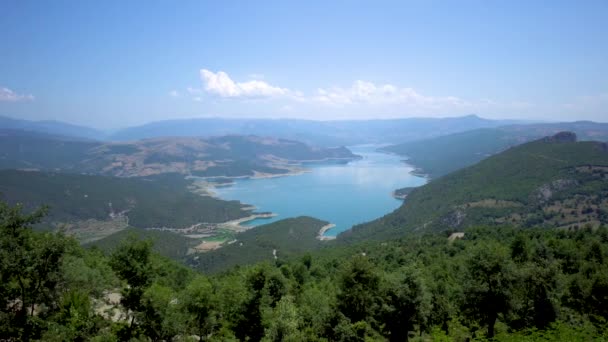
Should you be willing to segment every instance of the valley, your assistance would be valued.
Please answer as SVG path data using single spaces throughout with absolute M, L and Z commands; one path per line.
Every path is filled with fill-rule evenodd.
M 410 279 L 430 287 L 418 294 L 433 299 L 427 304 L 443 316 L 423 316 L 442 326 L 454 327 L 472 335 L 471 324 L 458 322 L 456 317 L 471 317 L 460 297 L 471 291 L 466 282 L 475 280 L 475 270 L 461 264 L 464 259 L 471 263 L 481 257 L 507 266 L 498 275 L 513 277 L 512 287 L 538 275 L 536 268 L 519 273 L 508 273 L 513 264 L 533 262 L 521 253 L 545 253 L 543 248 L 550 248 L 563 264 L 582 257 L 558 253 L 560 246 L 541 247 L 545 238 L 565 244 L 579 244 L 597 255 L 596 238 L 603 238 L 608 220 L 608 148 L 605 142 L 589 141 L 605 129 L 602 125 L 572 125 L 579 127 L 584 141 L 571 131 L 536 137 L 554 126 L 510 126 L 473 130 L 394 145 L 363 144 L 344 147 L 316 147 L 300 142 L 278 138 L 253 136 L 187 137 L 158 137 L 128 142 L 97 141 L 18 130 L 0 130 L 0 209 L 8 213 L 10 206 L 29 212 L 48 205 L 47 213 L 31 225 L 33 234 L 71 243 L 89 262 L 72 255 L 66 270 L 104 278 L 94 283 L 106 290 L 97 304 L 100 308 L 123 310 L 121 301 L 111 301 L 106 293 L 128 295 L 128 290 L 117 291 L 116 260 L 147 255 L 156 283 L 172 284 L 160 291 L 181 291 L 185 283 L 197 284 L 200 273 L 220 284 L 224 290 L 249 291 L 241 286 L 262 276 L 264 291 L 289 291 L 302 300 L 323 299 L 333 301 L 329 306 L 346 317 L 350 314 L 341 295 L 349 291 L 350 274 L 364 274 L 383 285 L 376 300 L 395 305 L 384 291 L 393 291 L 396 286 L 391 279 L 405 272 Z M 518 237 L 525 235 L 536 244 L 519 252 Z M 528 314 L 515 303 L 509 305 L 509 314 L 527 318 Z M 575 283 L 580 274 L 568 267 L 558 272 Z M 246 305 L 247 301 L 238 296 L 237 302 L 216 312 Z M 566 310 L 597 310 L 595 306 L 584 309 L 572 309 L 568 301 L 558 304 Z M 385 311 L 373 309 L 366 317 L 385 317 Z M 342 318 L 324 312 L 323 323 Z M 455 292 L 445 295 L 442 287 L 449 282 Z M 435 337 L 450 334 L 450 329 L 433 331 Z M 374 328 L 373 334 L 392 334 L 385 328 Z M 79 276 L 66 272 L 72 283 L 80 283 Z M 325 331 L 324 336 L 342 336 L 340 331 Z M 527 300 L 527 294 L 517 293 L 514 300 Z M 442 307 L 441 301 L 454 305 L 454 310 Z M 598 291 L 594 285 L 589 285 L 584 292 Z M 411 262 L 431 268 L 413 268 Z M 552 293 L 570 294 L 552 287 Z M 233 318 L 223 318 L 224 324 L 232 324 Z M 300 303 L 302 309 L 311 308 L 310 303 Z M 546 262 L 551 258 L 543 254 L 539 257 Z M 535 299 L 546 303 L 546 295 Z M 135 255 L 117 257 L 121 252 Z M 352 323 L 341 323 L 354 330 Z M 519 325 L 504 318 L 506 324 Z M 444 280 L 443 275 L 459 281 Z

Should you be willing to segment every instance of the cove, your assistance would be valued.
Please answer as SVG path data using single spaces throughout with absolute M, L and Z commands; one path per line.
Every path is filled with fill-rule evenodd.
M 305 165 L 312 172 L 296 175 L 272 178 L 254 179 L 237 179 L 231 186 L 219 187 L 214 190 L 218 197 L 228 200 L 238 200 L 246 204 L 255 206 L 257 211 L 277 213 L 275 217 L 244 222 L 245 226 L 254 226 L 273 222 L 282 219 L 299 216 L 311 216 L 335 224 L 335 227 L 326 232 L 325 236 L 335 236 L 357 224 L 366 222 L 382 216 L 398 208 L 403 202 L 392 196 L 392 192 L 398 188 L 419 186 L 426 182 L 425 178 L 411 174 L 414 168 L 403 162 L 401 157 L 376 151 L 379 145 L 361 145 L 348 147 L 354 153 L 364 158 L 345 163 L 318 163 Z

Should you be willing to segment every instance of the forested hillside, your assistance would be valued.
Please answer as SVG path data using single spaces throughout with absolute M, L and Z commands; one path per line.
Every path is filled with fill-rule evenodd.
M 0 170 L 0 197 L 10 203 L 22 203 L 29 209 L 44 205 L 49 205 L 49 213 L 44 222 L 60 229 L 63 224 L 68 231 L 72 231 L 86 241 L 104 236 L 125 228 L 129 225 L 141 228 L 151 228 L 164 227 L 182 229 L 202 222 L 211 223 L 218 223 L 249 216 L 251 212 L 243 209 L 243 205 L 237 201 L 226 201 L 193 193 L 188 187 L 192 182 L 180 176 L 141 178 L 125 178 L 45 172 L 6 170 Z
M 204 272 L 213 272 L 224 271 L 235 266 L 252 264 L 264 261 L 273 261 L 279 258 L 283 258 L 315 250 L 327 244 L 318 239 L 320 230 L 329 223 L 310 217 L 298 217 L 279 221 L 272 223 L 258 226 L 236 235 L 234 239 L 221 248 L 204 253 L 200 253 L 190 257 L 187 263 Z
M 399 237 L 408 232 L 442 231 L 447 229 L 460 230 L 472 225 L 487 224 L 511 224 L 523 227 L 542 226 L 567 228 L 588 225 L 596 227 L 602 223 L 608 223 L 608 149 L 606 143 L 594 142 L 576 142 L 576 135 L 566 132 L 518 146 L 486 159 L 475 165 L 434 180 L 423 186 L 410 191 L 403 205 L 394 212 L 369 223 L 356 226 L 350 231 L 344 233 L 338 238 L 345 241 Z
M 29 228 L 40 218 L 40 214 L 26 215 L 18 208 L 0 203 L 0 294 L 0 335 L 4 339 L 54 341 L 82 340 L 105 341 L 145 340 L 272 341 L 429 341 L 486 341 L 491 338 L 498 341 L 536 341 L 553 340 L 584 341 L 608 339 L 606 328 L 608 300 L 608 228 L 560 230 L 537 228 L 524 229 L 504 227 L 469 228 L 461 238 L 440 234 L 415 235 L 385 242 L 369 242 L 325 249 L 309 254 L 238 268 L 213 276 L 199 274 L 155 254 L 149 242 L 127 239 L 106 255 L 96 249 L 84 250 L 72 240 L 57 233 L 36 233 Z
M 432 178 L 437 178 L 449 173 L 474 164 L 490 156 L 501 152 L 511 147 L 547 136 L 553 135 L 561 131 L 570 131 L 576 134 L 581 141 L 608 141 L 608 124 L 583 121 L 578 122 L 517 125 L 512 125 L 495 128 L 474 129 L 460 133 L 444 135 L 435 138 L 412 141 L 384 147 L 381 150 L 406 156 L 410 164 L 416 166 L 417 172 L 428 175 Z

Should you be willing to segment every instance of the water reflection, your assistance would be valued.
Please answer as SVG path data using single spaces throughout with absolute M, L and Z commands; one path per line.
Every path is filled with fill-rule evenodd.
M 311 216 L 333 223 L 337 226 L 325 234 L 334 236 L 356 224 L 368 221 L 386 214 L 397 208 L 402 203 L 391 196 L 392 191 L 398 188 L 410 186 L 418 186 L 425 183 L 425 179 L 411 174 L 412 168 L 401 161 L 400 157 L 374 151 L 378 146 L 351 146 L 353 153 L 361 155 L 363 159 L 344 164 L 336 163 L 307 165 L 313 172 L 295 176 L 252 180 L 248 179 L 236 180 L 235 185 L 217 189 L 218 195 L 225 199 L 236 200 L 256 206 L 259 211 L 271 211 L 279 215 L 269 219 L 250 221 L 249 226 L 272 222 L 284 218 L 306 215 Z

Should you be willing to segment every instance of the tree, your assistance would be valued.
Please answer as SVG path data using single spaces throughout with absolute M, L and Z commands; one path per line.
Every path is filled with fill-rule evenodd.
M 21 204 L 11 207 L 0 201 L 0 309 L 1 317 L 0 335 L 9 338 L 15 338 L 26 341 L 40 333 L 39 320 L 37 316 L 43 313 L 47 315 L 57 310 L 60 300 L 62 276 L 61 267 L 63 258 L 72 241 L 60 234 L 50 233 L 33 234 L 31 226 L 39 222 L 46 213 L 46 208 L 39 209 L 30 214 L 23 214 Z
M 186 288 L 182 294 L 180 304 L 187 314 L 186 323 L 187 330 L 191 333 L 199 336 L 199 340 L 202 341 L 214 330 L 216 324 L 214 314 L 215 306 L 213 289 L 212 285 L 206 277 L 201 276 L 194 279 Z
M 465 305 L 465 312 L 472 318 L 487 327 L 487 336 L 491 339 L 494 335 L 494 326 L 499 315 L 508 312 L 510 305 L 510 297 L 513 281 L 513 267 L 506 248 L 498 243 L 494 242 L 482 243 L 474 247 L 466 263 L 466 281 L 464 285 Z
M 264 328 L 262 324 L 261 303 L 262 305 L 263 292 L 268 274 L 267 268 L 264 264 L 253 269 L 248 276 L 246 281 L 248 289 L 248 297 L 242 305 L 240 316 L 236 325 L 234 333 L 239 340 L 245 340 L 260 341 L 264 334 Z
M 382 322 L 385 324 L 388 335 L 390 341 L 407 341 L 409 332 L 414 330 L 415 325 L 424 325 L 430 308 L 430 300 L 422 283 L 419 276 L 410 270 L 406 270 L 402 272 L 390 274 L 384 279 L 382 292 L 383 302 L 381 313 Z
M 378 304 L 377 296 L 379 288 L 380 280 L 379 276 L 375 273 L 372 265 L 364 256 L 357 256 L 350 261 L 342 272 L 339 279 L 339 292 L 337 296 L 337 300 L 338 310 L 353 322 L 362 321 L 372 317 L 377 308 Z
M 268 324 L 263 341 L 274 342 L 287 341 L 301 341 L 302 337 L 299 331 L 300 323 L 301 319 L 296 306 L 294 303 L 294 298 L 291 296 L 284 296 L 277 304 L 275 308 L 271 310 L 268 319 L 267 317 Z
M 515 262 L 520 263 L 528 261 L 529 255 L 528 238 L 522 233 L 520 233 L 515 236 L 515 238 L 511 244 L 511 257 Z
M 152 280 L 151 253 L 151 241 L 137 240 L 134 236 L 130 236 L 117 247 L 112 254 L 110 260 L 110 265 L 119 278 L 127 284 L 122 290 L 121 304 L 131 313 L 130 334 L 133 334 L 136 313 L 141 312 L 142 308 L 141 300 L 145 291 L 150 285 Z
M 155 283 L 146 289 L 142 296 L 140 304 L 142 312 L 136 313 L 139 323 L 145 335 L 155 341 L 170 341 L 177 334 L 178 330 L 177 326 L 180 321 L 177 316 L 176 303 L 176 298 L 175 293 L 169 288 Z

